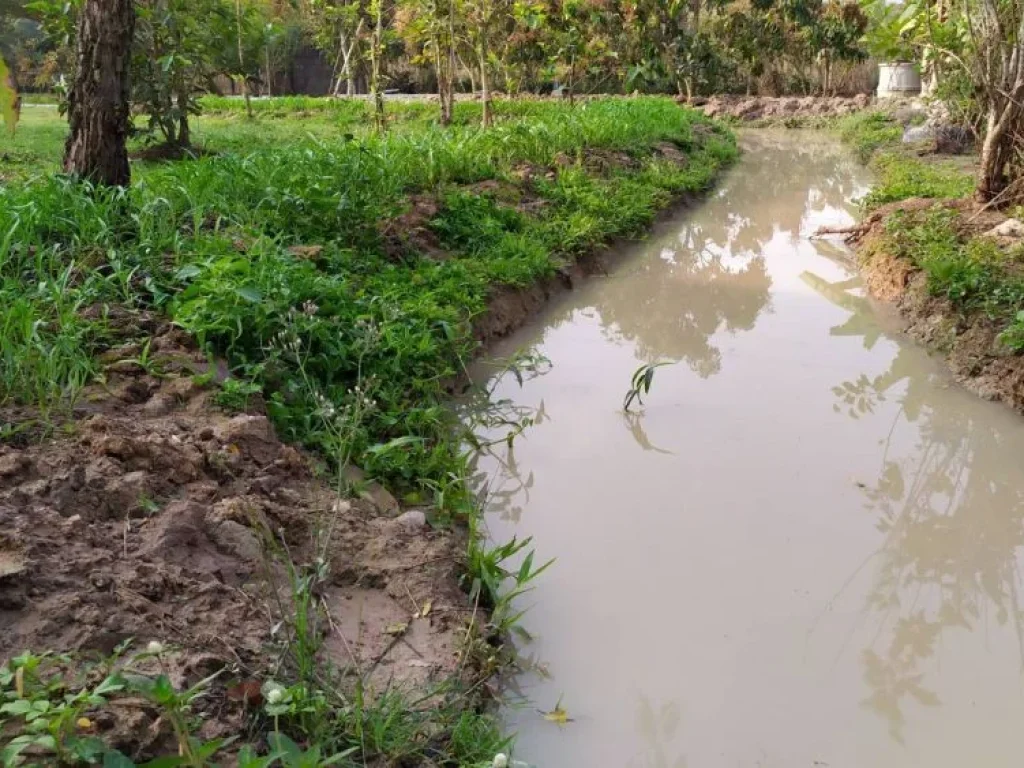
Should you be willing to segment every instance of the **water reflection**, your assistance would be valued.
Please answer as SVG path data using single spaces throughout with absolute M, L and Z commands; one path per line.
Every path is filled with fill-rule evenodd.
M 657 706 L 646 696 L 640 695 L 637 702 L 636 725 L 644 749 L 643 753 L 630 761 L 627 768 L 686 768 L 687 763 L 684 755 L 673 745 L 681 729 L 681 709 L 678 701 L 668 701 Z
M 943 701 L 929 681 L 942 667 L 937 652 L 946 633 L 981 630 L 989 622 L 1011 629 L 1016 639 L 1020 664 L 1024 672 L 1024 611 L 1019 592 L 1019 557 L 1024 540 L 1024 492 L 1017 463 L 1024 445 L 1017 429 L 1006 435 L 992 423 L 992 406 L 977 402 L 970 408 L 958 407 L 959 393 L 920 373 L 920 350 L 901 345 L 886 369 L 876 376 L 862 375 L 834 386 L 837 410 L 857 419 L 873 412 L 880 403 L 891 399 L 897 409 L 882 439 L 878 480 L 862 485 L 867 507 L 877 518 L 877 529 L 884 537 L 872 557 L 873 581 L 865 603 L 878 625 L 877 640 L 863 651 L 864 679 L 870 691 L 863 704 L 886 720 L 891 737 L 903 742 L 907 707 L 938 707 Z M 848 291 L 854 284 L 844 281 L 830 283 L 808 273 L 804 279 L 830 300 L 853 313 L 848 322 L 831 330 L 833 334 L 862 336 L 864 348 L 871 348 L 880 337 L 867 300 Z M 1015 417 L 1006 410 L 1007 424 L 1016 428 Z

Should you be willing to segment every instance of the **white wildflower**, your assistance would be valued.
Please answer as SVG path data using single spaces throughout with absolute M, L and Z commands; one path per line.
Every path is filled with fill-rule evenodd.
M 157 655 L 163 653 L 164 647 L 162 643 L 156 640 L 151 640 L 148 644 L 146 649 L 148 653 Z
M 272 705 L 280 703 L 285 695 L 280 687 L 274 687 L 267 692 L 266 699 L 268 703 Z
M 492 768 L 507 768 L 509 764 L 509 760 L 507 756 L 503 753 L 497 753 L 494 757 L 492 763 Z

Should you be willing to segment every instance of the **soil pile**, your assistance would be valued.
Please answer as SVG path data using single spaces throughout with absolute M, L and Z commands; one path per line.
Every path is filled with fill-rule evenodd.
M 847 115 L 867 108 L 871 103 L 871 98 L 863 93 L 853 97 L 775 97 L 724 95 L 713 96 L 699 106 L 707 116 L 715 118 L 728 118 L 746 122 L 780 122 L 818 118 L 832 118 Z
M 374 495 L 344 501 L 317 475 L 309 458 L 278 440 L 259 402 L 243 413 L 228 413 L 215 404 L 206 359 L 183 332 L 143 314 L 124 313 L 120 321 L 152 336 L 147 355 L 135 341 L 105 353 L 105 384 L 87 389 L 59 438 L 0 446 L 0 642 L 0 660 L 28 649 L 105 655 L 129 637 L 139 646 L 154 638 L 174 649 L 171 664 L 180 683 L 191 684 L 217 669 L 227 670 L 205 705 L 211 714 L 210 733 L 236 733 L 242 704 L 225 695 L 233 679 L 262 679 L 274 659 L 279 606 L 288 606 L 288 580 L 280 560 L 268 554 L 267 540 L 273 540 L 299 564 L 313 559 L 315 532 L 329 530 L 330 573 L 320 598 L 331 620 L 324 647 L 338 666 L 353 668 L 374 684 L 417 685 L 455 672 L 471 604 L 458 587 L 459 562 L 466 547 L 457 535 L 433 531 L 420 511 L 398 517 L 373 502 Z M 3 421 L 23 420 L 25 413 L 0 413 Z M 150 742 L 129 739 L 136 754 Z

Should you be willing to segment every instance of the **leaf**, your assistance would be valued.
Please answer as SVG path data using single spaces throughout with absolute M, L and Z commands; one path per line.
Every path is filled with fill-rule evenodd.
M 395 636 L 399 636 L 405 633 L 409 626 L 407 622 L 397 622 L 387 626 L 384 630 L 384 634 Z
M 14 135 L 20 116 L 21 101 L 13 77 L 1 55 L 0 57 L 0 113 L 11 135 Z
M 114 674 L 109 676 L 101 682 L 93 692 L 96 695 L 104 695 L 108 693 L 120 691 L 124 689 L 126 684 L 123 678 L 118 674 Z
M 194 263 L 181 267 L 175 274 L 176 279 L 181 280 L 187 280 L 195 277 L 202 273 L 202 268 Z
M 262 294 L 255 288 L 248 286 L 243 286 L 236 289 L 237 295 L 246 300 L 253 303 L 260 303 L 263 299 Z
M 568 716 L 568 713 L 559 703 L 554 709 L 549 712 L 543 713 L 542 712 L 544 719 L 557 725 L 563 727 L 574 720 Z
M 103 768 L 136 768 L 135 763 L 118 750 L 111 749 L 104 753 L 102 764 Z
M 420 617 L 424 618 L 428 617 L 432 610 L 432 600 L 427 600 L 423 605 L 419 613 Z
M 377 455 L 403 446 L 424 443 L 424 438 L 408 435 L 395 438 L 385 443 L 376 444 L 367 449 L 366 453 Z

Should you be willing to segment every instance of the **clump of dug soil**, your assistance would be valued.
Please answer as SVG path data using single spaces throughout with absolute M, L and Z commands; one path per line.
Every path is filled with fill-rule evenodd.
M 278 604 L 288 605 L 288 579 L 274 548 L 302 564 L 313 557 L 315 532 L 331 531 L 327 549 L 331 571 L 320 597 L 331 630 L 323 645 L 334 665 L 353 670 L 374 686 L 418 686 L 453 675 L 459 667 L 461 642 L 473 608 L 457 582 L 465 543 L 457 533 L 434 531 L 421 510 L 397 514 L 392 496 L 378 486 L 354 499 L 340 499 L 307 455 L 279 441 L 258 400 L 245 413 L 227 413 L 216 404 L 206 359 L 182 331 L 145 317 L 140 325 L 153 329 L 147 366 L 138 364 L 140 346 L 131 342 L 106 354 L 105 384 L 88 387 L 57 437 L 20 446 L 0 445 L 0 661 L 29 649 L 104 656 L 130 637 L 139 645 L 155 639 L 174 649 L 170 657 L 176 680 L 189 685 L 219 669 L 226 671 L 204 702 L 208 719 L 203 736 L 236 735 L 245 703 L 227 695 L 233 680 L 266 678 L 280 650 L 272 630 L 280 619 Z M 136 757 L 148 748 L 141 722 L 134 738 L 112 739 Z
M 698 106 L 709 118 L 728 118 L 745 122 L 760 123 L 796 121 L 840 117 L 866 109 L 871 103 L 871 98 L 864 93 L 851 97 L 822 97 L 818 96 L 790 97 L 743 96 L 733 95 L 714 95 Z

